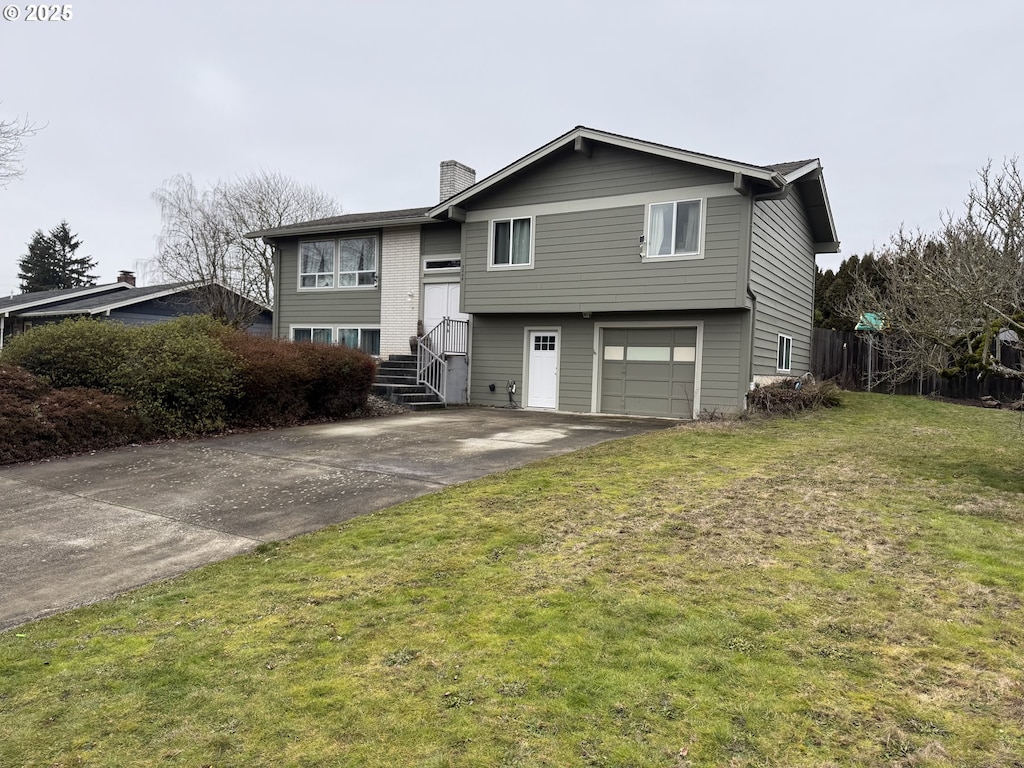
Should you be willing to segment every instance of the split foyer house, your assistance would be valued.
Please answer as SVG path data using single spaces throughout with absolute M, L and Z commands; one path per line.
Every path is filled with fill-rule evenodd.
M 692 418 L 704 411 L 735 412 L 745 409 L 746 393 L 754 383 L 805 372 L 809 365 L 816 253 L 838 252 L 839 244 L 818 159 L 765 166 L 742 163 L 578 126 L 479 182 L 472 169 L 451 160 L 441 164 L 440 203 L 429 207 L 340 216 L 251 233 L 275 246 L 274 334 L 291 340 L 348 344 L 382 356 L 407 353 L 419 321 L 428 335 L 419 346 L 416 378 L 449 402 L 504 405 L 513 381 L 516 401 L 528 408 Z

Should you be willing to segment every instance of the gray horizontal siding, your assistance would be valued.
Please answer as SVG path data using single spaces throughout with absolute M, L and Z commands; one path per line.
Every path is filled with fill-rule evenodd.
M 594 370 L 597 354 L 594 344 L 594 325 L 599 322 L 664 322 L 668 325 L 680 322 L 704 321 L 704 333 L 701 384 L 701 410 L 734 413 L 742 410 L 746 388 L 745 375 L 741 374 L 742 348 L 742 327 L 746 317 L 746 311 L 704 313 L 606 313 L 587 319 L 578 314 L 498 315 L 476 315 L 473 320 L 473 336 L 471 360 L 471 402 L 480 405 L 502 406 L 507 403 L 506 382 L 513 378 L 518 384 L 517 402 L 524 404 L 528 393 L 523 381 L 525 335 L 526 329 L 561 328 L 561 348 L 559 366 L 559 410 L 590 413 Z M 495 392 L 489 392 L 489 384 L 495 384 Z
M 381 321 L 380 288 L 341 289 L 317 291 L 299 291 L 297 287 L 298 277 L 298 240 L 293 240 L 280 245 L 279 267 L 280 271 L 275 302 L 275 332 L 278 337 L 288 338 L 290 325 L 315 325 L 356 327 L 379 325 Z
M 493 190 L 473 200 L 470 207 L 477 209 L 564 201 L 586 198 L 644 192 L 680 187 L 732 182 L 732 174 L 605 144 L 591 142 L 591 157 L 575 152 L 569 147 L 559 150 L 500 184 Z
M 754 206 L 751 252 L 751 286 L 757 297 L 753 346 L 753 375 L 775 375 L 777 371 L 778 334 L 793 337 L 792 370 L 796 375 L 809 369 L 815 268 L 813 240 L 808 220 L 798 193 L 794 190 L 785 200 L 759 201 Z
M 536 216 L 534 268 L 527 270 L 487 270 L 488 222 L 475 222 L 464 225 L 466 242 L 463 299 L 467 313 L 523 311 L 609 311 L 703 309 L 735 306 L 743 197 L 708 198 L 707 206 L 704 259 L 641 262 L 639 241 L 644 229 L 644 205 L 619 208 Z
M 430 225 L 422 227 L 420 240 L 421 250 L 421 256 L 425 257 L 440 256 L 461 253 L 461 226 L 457 223 Z

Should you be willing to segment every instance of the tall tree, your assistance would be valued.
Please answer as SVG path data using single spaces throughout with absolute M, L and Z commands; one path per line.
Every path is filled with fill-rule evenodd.
M 857 316 L 851 316 L 847 305 L 858 281 L 862 281 L 880 291 L 885 291 L 886 278 L 875 255 L 869 253 L 861 257 L 855 254 L 843 260 L 835 274 L 830 270 L 823 272 L 819 269 L 816 281 L 815 308 L 815 324 L 820 327 L 846 331 L 853 331 L 857 321 Z
M 24 139 L 32 136 L 39 130 L 37 126 L 26 119 L 0 120 L 0 188 L 7 186 L 12 180 L 19 178 L 25 173 L 21 162 L 24 155 Z
M 175 176 L 153 195 L 161 210 L 162 226 L 156 262 L 161 274 L 171 280 L 201 284 L 218 283 L 243 296 L 269 306 L 273 298 L 273 266 L 271 249 L 262 243 L 244 238 L 247 232 L 338 215 L 342 210 L 335 200 L 315 187 L 300 184 L 282 174 L 260 171 L 232 181 L 220 181 L 205 190 L 199 190 L 190 175 Z M 209 302 L 208 311 L 221 318 L 242 325 L 253 318 L 245 316 L 243 307 L 230 291 L 205 291 Z
M 1024 356 L 1024 181 L 1016 157 L 995 169 L 990 161 L 979 171 L 977 184 L 972 185 L 962 216 L 945 215 L 941 229 L 933 235 L 902 230 L 895 234 L 878 264 L 885 277 L 884 291 L 866 280 L 858 279 L 849 306 L 851 314 L 872 312 L 882 318 L 886 328 L 878 337 L 879 345 L 892 366 L 887 377 L 894 381 L 909 379 L 925 370 L 953 373 L 968 371 L 1024 380 L 1024 364 L 1006 364 L 1003 350 L 1015 350 Z
M 69 227 L 66 219 L 45 235 L 42 230 L 37 230 L 28 244 L 28 253 L 19 260 L 21 289 L 25 293 L 39 291 L 72 288 L 95 285 L 96 276 L 88 273 L 97 265 L 91 256 L 78 256 L 77 252 L 82 243 Z

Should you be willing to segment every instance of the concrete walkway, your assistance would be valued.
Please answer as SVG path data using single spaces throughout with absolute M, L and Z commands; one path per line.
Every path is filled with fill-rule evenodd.
M 66 459 L 0 468 L 0 631 L 69 608 L 100 600 L 131 588 L 251 550 L 261 543 L 312 531 L 458 483 L 608 440 L 672 426 L 673 421 L 566 415 L 540 412 L 466 408 L 260 432 L 196 441 L 133 447 Z

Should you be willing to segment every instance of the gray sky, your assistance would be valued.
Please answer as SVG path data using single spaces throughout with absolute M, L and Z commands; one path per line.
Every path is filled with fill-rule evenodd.
M 579 124 L 754 164 L 821 157 L 843 253 L 818 259 L 825 267 L 884 243 L 901 222 L 929 230 L 938 226 L 940 210 L 958 209 L 983 162 L 1023 153 L 1024 112 L 1019 75 L 1024 6 L 1019 0 L 898 0 L 837 3 L 823 0 L 715 0 L 546 2 L 324 2 L 95 0 L 71 3 L 72 20 L 58 22 L 0 21 L 0 120 L 27 116 L 47 127 L 27 142 L 26 177 L 0 190 L 0 295 L 18 290 L 17 263 L 36 229 L 48 230 L 65 218 L 98 263 L 100 282 L 112 282 L 120 269 L 137 269 L 154 254 L 161 219 L 150 194 L 172 175 L 189 172 L 200 186 L 264 167 L 334 194 L 348 213 L 435 203 L 439 161 L 456 158 L 487 175 Z

